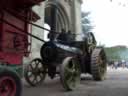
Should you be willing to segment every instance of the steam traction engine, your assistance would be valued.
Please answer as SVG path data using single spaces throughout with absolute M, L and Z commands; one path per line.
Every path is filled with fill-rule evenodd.
M 45 43 L 42 47 L 40 51 L 40 56 L 41 54 L 42 59 L 36 58 L 30 62 L 30 63 L 26 68 L 25 73 L 25 77 L 29 84 L 33 86 L 39 85 L 45 78 L 48 73 L 52 80 L 55 76 L 56 78 L 56 74 L 58 74 L 60 75 L 60 79 L 64 88 L 67 90 L 71 90 L 75 89 L 80 80 L 80 73 L 91 73 L 94 79 L 100 81 L 105 79 L 106 69 L 107 68 L 106 61 L 106 55 L 104 50 L 103 47 L 96 47 L 96 41 L 94 35 L 91 33 L 87 33 L 87 34 L 86 38 L 82 41 L 72 41 L 68 33 L 66 37 L 63 35 L 65 34 L 61 35 L 61 32 L 60 35 L 62 38 L 51 40 Z M 31 78 L 32 76 L 35 78 L 34 80 Z
M 32 6 L 39 3 L 40 1 L 44 1 L 42 0 L 0 0 L 0 96 L 20 96 L 21 94 L 22 88 L 21 79 L 20 81 L 22 70 L 23 69 L 22 62 L 23 56 L 28 56 L 29 52 L 28 48 L 30 45 L 28 41 L 28 37 L 30 26 L 27 22 L 28 21 L 35 21 L 39 18 L 38 17 L 31 9 Z
M 94 80 L 102 80 L 105 78 L 106 68 L 107 67 L 106 62 L 106 55 L 104 51 L 103 47 L 97 47 L 96 45 L 96 41 L 94 36 L 92 33 L 88 33 L 86 34 L 86 38 L 83 39 L 83 41 L 77 41 L 73 38 L 77 35 L 76 34 L 72 34 L 69 32 L 64 32 L 64 30 L 61 32 L 56 32 L 56 18 L 55 18 L 57 13 L 56 8 L 53 8 L 51 14 L 51 22 L 50 27 L 51 25 L 51 30 L 48 30 L 40 26 L 37 26 L 50 32 L 49 36 L 50 40 L 51 41 L 45 42 L 45 40 L 40 50 L 40 52 L 41 60 L 40 58 L 36 58 L 31 61 L 25 69 L 25 78 L 28 83 L 32 86 L 40 85 L 45 79 L 45 77 L 48 75 L 52 79 L 56 77 L 58 75 L 60 76 L 60 80 L 64 88 L 69 91 L 69 90 L 73 90 L 76 88 L 80 81 L 80 74 L 83 73 L 89 73 L 93 75 Z M 38 40 L 40 39 L 36 37 Z

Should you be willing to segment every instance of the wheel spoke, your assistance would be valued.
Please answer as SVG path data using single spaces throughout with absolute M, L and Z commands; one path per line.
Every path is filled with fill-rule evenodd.
M 41 62 L 39 62 L 38 66 L 39 68 L 43 68 L 43 67 Z
M 72 69 L 76 69 L 76 61 L 72 59 L 72 66 L 73 64 Z
M 39 74 L 37 77 L 37 81 L 40 82 L 41 80 L 41 78 Z
M 70 74 L 74 71 L 70 68 L 66 67 L 65 70 L 65 72 Z
M 35 64 L 39 64 L 39 60 L 37 60 L 39 59 L 35 60 Z
M 39 64 L 40 63 L 36 64 L 38 63 L 35 63 L 35 67 L 36 65 L 35 69 L 37 69 Z
M 29 78 L 33 76 L 32 72 L 28 72 L 28 76 Z M 31 74 L 30 75 L 30 73 L 31 73 Z
M 29 64 L 31 69 L 34 70 L 33 66 L 31 65 L 33 64 Z
M 37 59 L 35 62 L 35 69 L 37 69 L 40 63 Z
M 38 75 L 41 79 L 42 78 L 45 76 L 40 74 Z
M 70 87 L 71 88 L 75 87 L 76 85 L 76 81 L 74 76 L 71 76 L 68 80 L 67 78 L 67 83 Z
M 30 63 L 34 70 L 36 67 L 35 61 L 34 61 Z
M 37 76 L 34 76 L 34 78 L 32 82 L 35 84 L 37 83 Z

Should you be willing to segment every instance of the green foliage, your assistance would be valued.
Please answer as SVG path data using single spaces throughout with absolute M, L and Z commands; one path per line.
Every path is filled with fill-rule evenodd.
M 106 53 L 108 60 L 113 61 L 119 61 L 124 60 L 128 60 L 128 48 L 124 46 L 117 46 L 113 47 L 105 48 Z

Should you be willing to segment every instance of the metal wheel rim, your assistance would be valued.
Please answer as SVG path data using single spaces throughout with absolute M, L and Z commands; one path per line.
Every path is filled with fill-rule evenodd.
M 66 86 L 70 89 L 68 90 L 72 90 L 75 89 L 78 84 L 79 84 L 80 80 L 80 68 L 77 61 L 73 58 L 70 58 L 68 62 L 68 65 L 67 63 L 64 69 L 64 80 L 65 86 Z
M 29 83 L 30 82 L 34 85 L 36 85 L 42 82 L 45 78 L 46 73 L 44 72 L 45 70 L 44 65 L 42 63 L 41 59 L 34 59 L 34 61 L 33 59 L 27 67 L 26 72 L 27 78 L 29 79 Z

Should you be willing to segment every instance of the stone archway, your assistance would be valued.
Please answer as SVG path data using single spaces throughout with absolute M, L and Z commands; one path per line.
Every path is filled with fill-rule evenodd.
M 66 31 L 70 31 L 69 30 L 73 33 L 80 34 L 82 33 L 81 20 L 81 8 L 82 0 L 47 0 L 45 3 L 45 20 L 43 20 L 47 23 L 49 23 L 50 20 L 49 17 L 50 19 L 49 15 L 50 17 L 49 10 L 51 8 L 56 8 L 57 10 L 57 18 L 56 23 L 57 21 L 56 27 L 56 31 L 62 32 L 61 31 L 62 28 L 66 30 Z M 81 41 L 81 35 L 77 35 L 76 37 L 75 35 L 75 39 L 79 41 L 80 39 Z
M 56 30 L 57 32 L 61 32 L 61 30 L 62 28 L 66 30 L 66 31 L 70 30 L 70 24 L 71 24 L 68 16 L 63 6 L 64 5 L 62 5 L 58 2 L 55 3 L 54 1 L 47 1 L 45 4 L 45 13 L 44 22 L 48 24 L 49 25 L 50 25 L 51 17 L 51 16 L 50 12 L 51 8 L 56 8 L 57 12 L 56 17 Z

